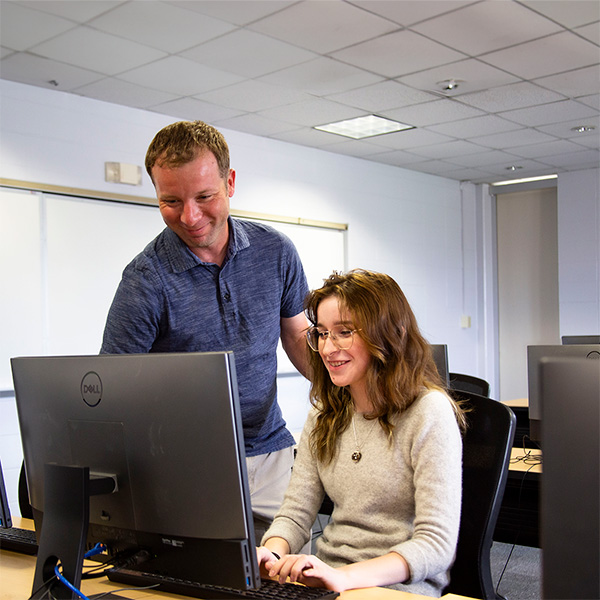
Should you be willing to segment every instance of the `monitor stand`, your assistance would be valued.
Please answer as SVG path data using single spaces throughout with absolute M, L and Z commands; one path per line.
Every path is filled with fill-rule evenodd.
M 31 599 L 54 598 L 72 600 L 79 598 L 77 594 L 62 583 L 56 581 L 55 568 L 60 562 L 64 578 L 79 590 L 81 583 L 83 562 L 86 546 L 89 518 L 89 499 L 91 495 L 110 493 L 116 491 L 116 477 L 111 475 L 90 478 L 90 467 L 69 466 L 46 463 L 44 473 L 44 513 L 41 531 L 32 593 Z

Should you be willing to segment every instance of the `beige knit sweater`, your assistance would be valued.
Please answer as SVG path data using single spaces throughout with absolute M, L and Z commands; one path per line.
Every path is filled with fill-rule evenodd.
M 312 410 L 307 420 L 299 445 L 291 481 L 281 508 L 263 540 L 276 536 L 287 539 L 292 552 L 297 552 L 308 540 L 308 536 L 325 493 L 333 500 L 334 508 L 331 520 L 316 543 L 316 555 L 325 562 L 334 567 L 365 560 L 396 551 L 407 560 L 411 573 L 410 581 L 389 587 L 426 595 L 439 596 L 448 581 L 448 571 L 453 561 L 459 528 L 461 502 L 462 446 L 460 433 L 449 399 L 442 392 L 430 391 L 422 394 L 409 409 L 395 419 L 393 441 L 391 445 L 378 422 L 354 414 L 354 427 L 348 427 L 340 437 L 336 456 L 330 464 L 324 465 L 314 461 L 308 446 L 308 436 L 315 423 L 316 413 Z M 351 458 L 358 444 L 362 457 L 358 463 Z

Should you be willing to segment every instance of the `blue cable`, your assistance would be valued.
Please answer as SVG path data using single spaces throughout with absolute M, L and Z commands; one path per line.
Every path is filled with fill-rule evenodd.
M 59 569 L 59 565 L 57 564 L 54 569 L 57 579 L 64 585 L 69 589 L 76 594 L 83 600 L 91 600 L 86 596 L 80 591 L 76 588 L 61 574 Z
M 83 600 L 91 600 L 86 596 L 63 576 L 59 569 L 59 563 L 56 564 L 54 571 L 56 576 L 59 581 L 70 590 L 79 596 Z M 102 543 L 98 543 L 84 555 L 84 560 L 90 557 L 103 552 L 106 548 Z
M 89 557 L 102 553 L 105 549 L 106 551 L 106 547 L 103 543 L 98 543 L 84 555 L 84 559 L 91 558 Z

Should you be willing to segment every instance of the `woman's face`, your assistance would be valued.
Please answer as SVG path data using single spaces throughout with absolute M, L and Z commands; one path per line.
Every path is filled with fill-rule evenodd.
M 331 338 L 331 334 L 325 337 L 319 344 L 319 353 L 328 371 L 332 381 L 335 385 L 340 387 L 349 386 L 353 398 L 366 397 L 366 376 L 371 363 L 371 357 L 364 341 L 358 333 L 354 333 L 351 339 L 353 344 L 347 349 L 339 349 Z M 317 309 L 317 327 L 320 332 L 341 330 L 350 331 L 357 329 L 349 312 L 341 313 L 338 298 L 333 295 L 322 300 Z M 340 344 L 344 347 L 349 341 L 345 340 Z

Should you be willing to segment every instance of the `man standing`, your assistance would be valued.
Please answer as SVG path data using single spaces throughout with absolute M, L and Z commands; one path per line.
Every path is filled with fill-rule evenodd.
M 220 132 L 201 121 L 173 123 L 158 132 L 147 151 L 145 165 L 155 187 L 161 214 L 167 226 L 125 269 L 107 319 L 101 353 L 233 351 L 235 357 L 255 527 L 258 541 L 281 503 L 289 478 L 293 461 L 293 438 L 285 426 L 276 396 L 276 351 L 279 337 L 289 358 L 299 371 L 306 375 L 306 348 L 304 333 L 307 325 L 302 306 L 309 287 L 296 249 L 288 238 L 268 226 L 232 218 L 229 213 L 229 200 L 235 190 L 235 171 L 230 168 L 228 145 Z

